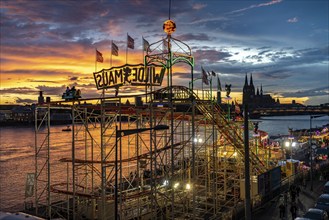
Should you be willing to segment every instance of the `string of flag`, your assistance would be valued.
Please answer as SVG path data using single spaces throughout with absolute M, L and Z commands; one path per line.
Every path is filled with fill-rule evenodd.
M 135 49 L 135 41 L 133 37 L 131 37 L 127 32 L 127 49 Z M 119 56 L 119 52 L 120 52 L 118 45 L 116 44 L 112 41 L 111 46 L 111 55 L 115 56 Z M 143 51 L 150 52 L 150 44 L 143 36 L 142 38 L 142 46 Z M 100 51 L 96 49 L 96 62 L 98 62 L 103 63 L 104 61 L 103 55 Z

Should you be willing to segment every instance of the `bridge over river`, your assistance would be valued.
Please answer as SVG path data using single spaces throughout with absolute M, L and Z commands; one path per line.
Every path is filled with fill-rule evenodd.
M 329 106 L 299 106 L 281 105 L 279 106 L 267 107 L 263 107 L 252 110 L 251 114 L 253 117 L 268 116 L 291 115 L 317 115 L 315 114 L 324 115 L 326 114 L 329 115 Z

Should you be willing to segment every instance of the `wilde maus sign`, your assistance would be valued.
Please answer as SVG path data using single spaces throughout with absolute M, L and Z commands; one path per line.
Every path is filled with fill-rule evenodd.
M 126 64 L 119 67 L 113 67 L 109 69 L 104 69 L 98 72 L 94 72 L 94 79 L 98 90 L 120 86 L 127 85 L 143 86 L 147 85 L 154 86 L 161 86 L 163 78 L 165 74 L 165 68 L 157 66 L 150 66 L 146 67 L 142 64 L 130 65 L 132 64 Z

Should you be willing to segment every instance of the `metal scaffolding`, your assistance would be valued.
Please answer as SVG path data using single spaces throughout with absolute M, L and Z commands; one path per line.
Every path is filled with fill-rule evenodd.
M 49 218 L 60 217 L 68 219 L 230 219 L 241 202 L 241 184 L 244 180 L 244 147 L 242 122 L 231 121 L 223 110 L 212 98 L 201 99 L 193 92 L 193 70 L 194 60 L 188 46 L 169 36 L 166 40 L 169 50 L 163 50 L 163 40 L 150 45 L 150 52 L 145 57 L 145 66 L 160 65 L 167 69 L 168 77 L 168 86 L 156 90 L 151 86 L 149 91 L 142 95 L 107 97 L 104 92 L 101 98 L 86 100 L 97 103 L 93 105 L 81 104 L 84 100 L 52 102 L 37 106 L 35 113 L 36 124 L 35 153 L 35 211 L 37 215 Z M 66 156 L 57 151 L 52 138 L 55 131 L 52 127 L 51 114 L 56 109 L 69 109 L 72 117 L 71 123 L 72 131 L 66 135 L 64 141 Z M 172 85 L 172 65 L 180 62 L 190 65 L 192 88 Z M 250 151 L 251 175 L 256 176 L 267 171 L 268 167 L 256 154 L 254 150 Z M 122 104 L 126 98 L 135 98 L 135 105 Z M 141 105 L 138 100 L 145 100 Z M 251 146 L 257 141 L 251 141 Z

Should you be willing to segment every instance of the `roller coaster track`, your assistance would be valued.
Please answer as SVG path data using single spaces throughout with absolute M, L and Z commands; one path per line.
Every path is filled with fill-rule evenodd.
M 168 145 L 164 147 L 153 151 L 151 152 L 153 153 L 148 152 L 140 155 L 120 160 L 124 163 L 126 162 L 130 162 L 142 159 L 148 159 L 150 154 L 157 154 L 161 152 L 166 151 L 171 149 L 171 145 Z M 78 159 L 74 159 L 74 161 L 75 163 L 80 164 L 99 164 L 103 162 L 100 160 L 90 160 Z M 182 150 L 178 147 L 183 147 L 184 145 L 188 143 L 188 141 L 184 141 L 174 144 L 173 146 L 175 149 Z M 72 162 L 73 160 L 70 158 L 62 158 L 58 161 L 63 162 Z M 104 164 L 112 164 L 114 167 L 114 164 L 117 162 L 114 160 L 108 160 L 110 161 L 105 161 Z
M 214 123 L 217 129 L 225 138 L 232 147 L 238 152 L 241 157 L 243 162 L 245 151 L 243 138 L 241 135 L 233 125 L 232 123 L 227 120 L 224 112 L 221 108 L 217 103 L 206 100 L 202 100 L 191 90 L 183 86 L 173 86 L 171 89 L 168 87 L 148 93 L 154 95 L 154 99 L 157 99 L 155 93 L 160 97 L 165 101 L 170 101 L 174 103 L 187 103 L 193 99 L 195 102 L 195 107 L 210 123 Z M 267 170 L 265 166 L 259 158 L 250 150 L 250 157 L 249 157 L 252 167 L 256 174 L 260 174 L 266 172 Z M 61 184 L 56 184 L 51 186 L 51 191 L 57 193 L 72 195 L 73 191 L 62 189 L 60 189 Z M 125 162 L 134 161 L 140 159 L 145 159 L 149 157 L 150 152 L 137 156 L 125 159 L 121 162 Z M 85 164 L 96 163 L 101 163 L 101 161 L 92 160 L 92 161 L 79 159 L 75 159 L 75 163 Z M 76 195 L 87 197 L 98 197 L 98 195 L 88 193 L 80 192 L 76 192 Z M 161 153 L 159 152 L 170 150 L 172 146 L 166 145 L 167 146 L 152 152 L 155 153 Z M 181 142 L 174 144 L 174 148 L 179 148 L 180 146 L 184 146 L 187 142 Z M 59 162 L 72 162 L 72 159 L 66 158 L 62 158 Z M 111 164 L 113 165 L 116 161 L 106 161 L 106 164 Z M 170 99 L 170 93 L 174 94 L 173 95 L 171 100 Z M 133 109 L 129 109 L 130 113 L 132 113 Z M 133 197 L 137 195 L 134 194 L 129 196 Z M 106 199 L 114 199 L 110 197 Z M 145 191 L 144 193 L 150 193 Z
M 204 117 L 212 123 L 214 123 L 217 128 L 221 133 L 240 155 L 243 160 L 245 153 L 244 142 L 243 137 L 238 133 L 236 129 L 225 117 L 224 112 L 218 104 L 214 102 L 202 100 L 191 90 L 183 86 L 173 86 L 170 92 L 170 88 L 165 88 L 155 91 L 155 93 L 165 93 L 169 94 L 171 92 L 174 94 L 172 98 L 172 102 L 178 102 L 184 99 L 191 99 L 192 96 L 195 101 L 195 106 L 200 112 Z M 256 154 L 250 151 L 250 160 L 252 167 L 256 174 L 260 174 L 266 172 L 267 170 L 264 163 L 258 158 Z

